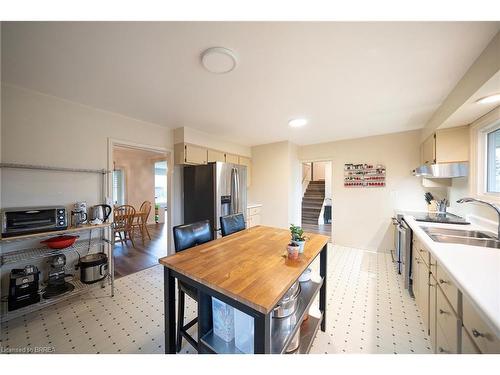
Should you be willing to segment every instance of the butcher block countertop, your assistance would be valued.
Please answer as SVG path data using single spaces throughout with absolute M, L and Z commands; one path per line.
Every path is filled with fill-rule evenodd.
M 328 242 L 330 237 L 318 234 L 306 233 L 308 239 L 305 244 L 304 253 L 300 255 L 299 259 L 294 261 L 287 259 L 287 245 L 290 240 L 290 230 L 261 226 L 256 226 L 251 228 L 244 230 L 160 259 L 159 262 L 166 267 L 236 300 L 262 313 L 267 314 L 272 310 L 286 292 L 321 251 Z

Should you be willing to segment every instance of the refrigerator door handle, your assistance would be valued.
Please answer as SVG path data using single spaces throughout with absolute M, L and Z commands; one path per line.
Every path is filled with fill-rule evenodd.
M 239 171 L 236 167 L 235 169 L 235 177 L 236 175 L 235 182 L 236 192 L 236 196 L 235 213 L 239 213 L 240 211 L 240 184 Z
M 236 200 L 236 193 L 237 195 L 236 188 L 236 173 L 235 168 L 232 168 L 231 171 L 231 184 L 230 188 L 231 200 L 231 207 L 230 214 L 234 214 L 236 211 L 235 212 Z

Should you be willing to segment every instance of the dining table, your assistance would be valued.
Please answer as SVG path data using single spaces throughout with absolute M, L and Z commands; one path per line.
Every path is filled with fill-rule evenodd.
M 165 353 L 176 353 L 175 339 L 176 335 L 175 313 L 176 309 L 175 292 L 176 278 L 197 290 L 198 335 L 197 348 L 198 353 L 241 353 L 235 345 L 235 339 L 228 343 L 222 340 L 214 333 L 212 314 L 212 297 L 221 301 L 253 318 L 253 353 L 285 353 L 287 348 L 295 334 L 300 334 L 299 353 L 308 353 L 319 327 L 324 332 L 326 327 L 327 265 L 327 253 L 329 237 L 319 234 L 305 233 L 306 239 L 303 252 L 299 254 L 298 259 L 289 259 L 287 255 L 287 246 L 290 242 L 290 231 L 286 229 L 258 225 L 159 259 L 159 263 L 164 266 L 164 295 Z M 293 326 L 287 325 L 286 330 L 282 323 L 283 319 L 273 318 L 273 311 L 285 294 L 311 264 L 319 256 L 319 274 L 305 282 L 300 282 L 300 293 Z M 314 316 L 308 312 L 319 294 L 319 316 Z

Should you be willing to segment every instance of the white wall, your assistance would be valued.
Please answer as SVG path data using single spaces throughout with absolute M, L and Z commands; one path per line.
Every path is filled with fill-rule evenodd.
M 301 216 L 302 186 L 301 182 L 302 170 L 301 164 L 299 158 L 299 146 L 292 143 L 288 143 L 289 151 L 289 158 L 290 178 L 288 196 L 289 201 L 288 208 L 288 224 L 292 223 L 295 225 L 301 225 Z
M 108 167 L 108 137 L 136 143 L 171 149 L 173 145 L 173 131 L 167 128 L 71 102 L 65 100 L 9 85 L 2 84 L 2 161 L 7 162 L 67 167 L 104 169 Z M 50 205 L 59 204 L 70 205 L 75 201 L 86 200 L 89 205 L 99 203 L 99 177 L 95 175 L 15 170 L 5 170 L 3 172 L 1 197 L 3 206 L 13 206 Z
M 287 141 L 262 145 L 252 147 L 252 184 L 249 190 L 249 202 L 262 203 L 261 220 L 261 224 L 284 228 L 288 228 L 291 222 L 300 223 L 301 175 L 301 167 L 298 157 L 299 147 Z
M 393 229 L 391 223 L 391 218 L 394 214 L 394 209 L 419 210 L 425 209 L 425 202 L 423 198 L 423 189 L 419 179 L 412 176 L 411 171 L 420 162 L 420 130 L 407 132 L 304 146 L 300 148 L 300 160 L 332 160 L 333 175 L 332 179 L 333 211 L 332 240 L 336 244 L 380 251 L 387 251 L 393 248 Z M 345 163 L 366 163 L 385 164 L 387 169 L 387 186 L 383 188 L 344 188 L 343 183 L 343 171 Z

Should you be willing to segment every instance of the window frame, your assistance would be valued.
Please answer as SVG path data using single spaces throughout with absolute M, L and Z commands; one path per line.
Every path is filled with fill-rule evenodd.
M 500 192 L 488 192 L 488 134 L 496 130 L 500 129 L 500 110 L 494 110 L 481 118 L 471 126 L 471 174 L 470 178 L 471 184 L 471 192 L 474 197 L 495 203 L 500 203 Z

